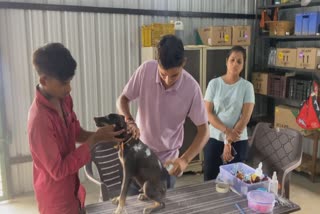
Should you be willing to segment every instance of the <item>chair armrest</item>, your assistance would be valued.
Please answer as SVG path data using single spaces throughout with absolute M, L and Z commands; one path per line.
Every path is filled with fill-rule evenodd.
M 85 173 L 89 180 L 90 180 L 96 184 L 100 186 L 102 185 L 106 185 L 104 183 L 96 179 L 93 175 L 92 167 L 92 163 L 91 161 L 85 165 L 84 169 Z

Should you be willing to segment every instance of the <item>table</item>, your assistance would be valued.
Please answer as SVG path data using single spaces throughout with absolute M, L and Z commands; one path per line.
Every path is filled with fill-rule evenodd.
M 167 207 L 155 213 L 164 214 L 211 214 L 222 214 L 220 213 L 237 214 L 241 212 L 236 208 L 235 204 L 238 204 L 246 214 L 253 213 L 247 206 L 247 200 L 245 196 L 240 196 L 233 192 L 221 193 L 216 192 L 215 187 L 215 181 L 210 181 L 208 182 L 200 183 L 176 188 L 171 190 L 168 190 L 165 202 L 166 206 Z M 110 201 L 88 205 L 86 208 L 87 214 L 111 214 L 117 208 Z M 144 207 L 148 206 L 153 202 L 143 202 L 138 200 L 136 196 L 127 197 L 126 206 L 126 210 L 128 214 L 141 214 Z M 294 212 L 300 210 L 300 207 L 292 202 L 290 207 L 276 204 L 273 211 L 273 214 L 288 213 Z

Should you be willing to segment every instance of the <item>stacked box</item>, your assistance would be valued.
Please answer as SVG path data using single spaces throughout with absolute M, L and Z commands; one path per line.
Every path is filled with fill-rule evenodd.
M 231 45 L 232 28 L 229 26 L 213 26 L 209 27 L 198 29 L 198 32 L 200 36 L 202 43 L 206 45 L 213 46 L 227 46 Z
M 268 73 L 258 72 L 253 72 L 252 75 L 252 85 L 253 83 L 255 93 L 266 95 L 267 95 L 268 89 Z
M 243 45 L 247 46 L 250 45 L 251 37 L 251 26 L 233 26 L 232 29 L 232 45 Z
M 320 49 L 318 48 L 297 48 L 297 52 L 296 65 L 297 68 L 310 69 L 319 69 L 320 61 Z
M 275 97 L 280 97 L 284 98 L 286 95 L 286 83 L 287 77 L 285 76 L 277 75 L 273 74 L 269 74 L 268 79 L 268 95 Z

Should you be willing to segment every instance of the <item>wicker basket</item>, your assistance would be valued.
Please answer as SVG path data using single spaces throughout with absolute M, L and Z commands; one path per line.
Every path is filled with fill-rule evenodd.
M 293 34 L 294 30 L 294 22 L 290 21 L 267 21 L 266 23 L 269 30 L 269 35 L 272 36 L 283 36 L 287 35 L 287 31 L 289 35 Z

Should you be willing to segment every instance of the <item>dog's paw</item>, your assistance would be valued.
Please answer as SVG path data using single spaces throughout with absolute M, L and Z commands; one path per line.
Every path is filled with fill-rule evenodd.
M 148 214 L 152 213 L 153 209 L 154 208 L 144 208 L 143 213 L 144 214 Z
M 115 197 L 111 200 L 112 204 L 117 205 L 119 204 L 119 197 Z
M 138 200 L 143 201 L 149 200 L 148 199 L 148 197 L 143 193 L 142 193 L 138 195 Z
M 117 209 L 112 213 L 115 214 L 127 214 L 126 209 L 123 207 L 118 206 Z

